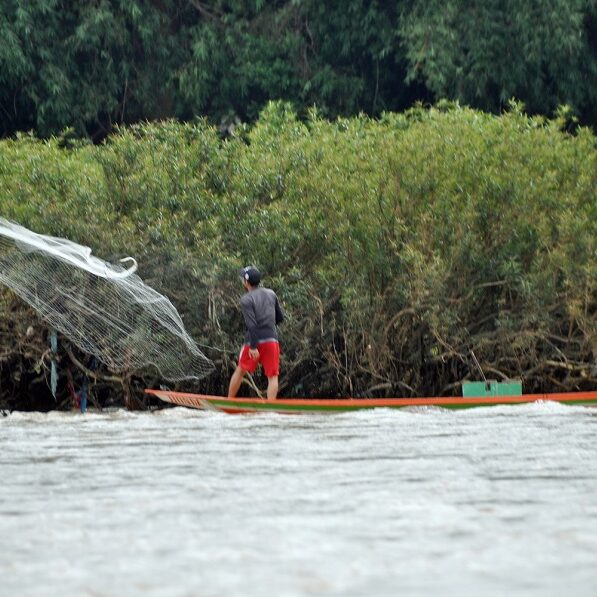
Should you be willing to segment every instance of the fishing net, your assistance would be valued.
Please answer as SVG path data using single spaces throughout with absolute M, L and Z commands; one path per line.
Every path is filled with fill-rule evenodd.
M 131 371 L 154 365 L 164 378 L 171 380 L 202 378 L 213 370 L 213 364 L 200 350 L 185 330 L 180 316 L 169 300 L 145 284 L 135 272 L 138 264 L 130 257 L 121 260 L 122 265 L 110 264 L 92 255 L 91 249 L 67 240 L 38 234 L 0 217 L 0 280 L 34 308 L 51 325 L 85 352 L 96 357 L 113 371 Z

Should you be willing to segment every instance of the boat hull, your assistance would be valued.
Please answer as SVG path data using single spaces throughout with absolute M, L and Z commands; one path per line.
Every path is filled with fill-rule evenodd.
M 451 409 L 459 409 L 505 405 L 515 405 L 543 401 L 574 405 L 597 406 L 597 392 L 582 392 L 550 394 L 531 394 L 519 396 L 477 397 L 384 398 L 376 399 L 285 399 L 269 400 L 253 398 L 231 398 L 162 390 L 146 390 L 147 394 L 152 395 L 165 402 L 185 407 L 206 410 L 214 410 L 234 414 L 240 413 L 271 412 L 292 414 L 297 413 L 338 413 L 379 408 L 396 408 L 433 406 Z

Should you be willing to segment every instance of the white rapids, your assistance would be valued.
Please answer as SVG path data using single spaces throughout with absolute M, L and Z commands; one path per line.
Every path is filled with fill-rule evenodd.
M 276 415 L 234 416 L 175 408 L 151 413 L 14 413 L 0 419 L 0 594 L 25 596 L 192 595 L 596 595 L 597 576 L 597 409 L 540 403 L 531 405 L 458 411 L 434 409 L 364 412 L 339 415 Z

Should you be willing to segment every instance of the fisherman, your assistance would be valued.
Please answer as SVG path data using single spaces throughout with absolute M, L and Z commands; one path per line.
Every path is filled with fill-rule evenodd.
M 276 326 L 283 321 L 284 315 L 274 291 L 260 286 L 262 276 L 258 269 L 252 266 L 241 269 L 241 277 L 246 294 L 242 296 L 240 303 L 247 330 L 244 344 L 241 350 L 237 367 L 231 378 L 227 397 L 235 397 L 245 374 L 254 372 L 260 363 L 268 380 L 267 396 L 268 400 L 276 400 L 278 391 L 279 361 L 280 350 Z

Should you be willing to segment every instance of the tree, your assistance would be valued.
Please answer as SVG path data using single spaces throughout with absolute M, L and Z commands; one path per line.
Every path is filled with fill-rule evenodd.
M 116 0 L 97 2 L 79 0 L 67 4 L 54 0 L 7 0 L 0 9 L 0 35 L 4 42 L 0 47 L 0 94 L 1 132 L 7 134 L 14 131 L 32 128 L 44 136 L 72 126 L 79 135 L 87 133 L 96 138 L 104 136 L 118 123 L 172 114 L 169 85 L 172 63 L 180 60 L 180 52 L 166 14 L 175 7 L 175 3 L 167 0 L 158 5 L 148 0 Z
M 221 0 L 202 2 L 196 0 L 191 3 L 196 7 L 200 17 L 186 32 L 191 50 L 190 60 L 181 66 L 178 77 L 179 88 L 188 114 L 199 109 L 224 116 L 228 113 L 238 114 L 242 119 L 254 119 L 268 99 L 285 99 L 302 108 L 316 104 L 322 112 L 331 116 L 361 113 L 378 114 L 383 110 L 403 109 L 426 93 L 418 84 L 404 84 L 407 65 L 398 35 L 401 2 L 388 5 L 377 2 L 364 3 L 360 0 L 331 0 L 325 3 L 314 0 L 294 0 L 275 2 L 238 0 L 233 2 Z
M 446 97 L 490 111 L 500 111 L 512 96 L 523 101 L 531 112 L 550 114 L 561 104 L 568 104 L 587 121 L 593 122 L 592 107 L 597 99 L 597 48 L 595 44 L 596 4 L 594 0 L 532 0 L 522 3 L 515 0 L 415 0 L 410 10 L 405 13 L 401 28 L 409 62 L 408 80 L 420 80 L 438 97 Z
M 531 0 L 522 4 L 511 0 L 400 0 L 393 2 L 346 0 L 76 0 L 66 3 L 55 0 L 5 0 L 0 6 L 0 137 L 31 128 L 44 137 L 68 128 L 99 141 L 119 124 L 171 117 L 188 121 L 203 115 L 218 123 L 240 120 L 253 122 L 269 99 L 289 100 L 301 115 L 314 104 L 327 117 L 404 110 L 419 100 L 454 99 L 488 110 L 499 111 L 512 96 L 525 102 L 531 111 L 551 115 L 559 104 L 569 104 L 585 124 L 597 123 L 597 0 Z

